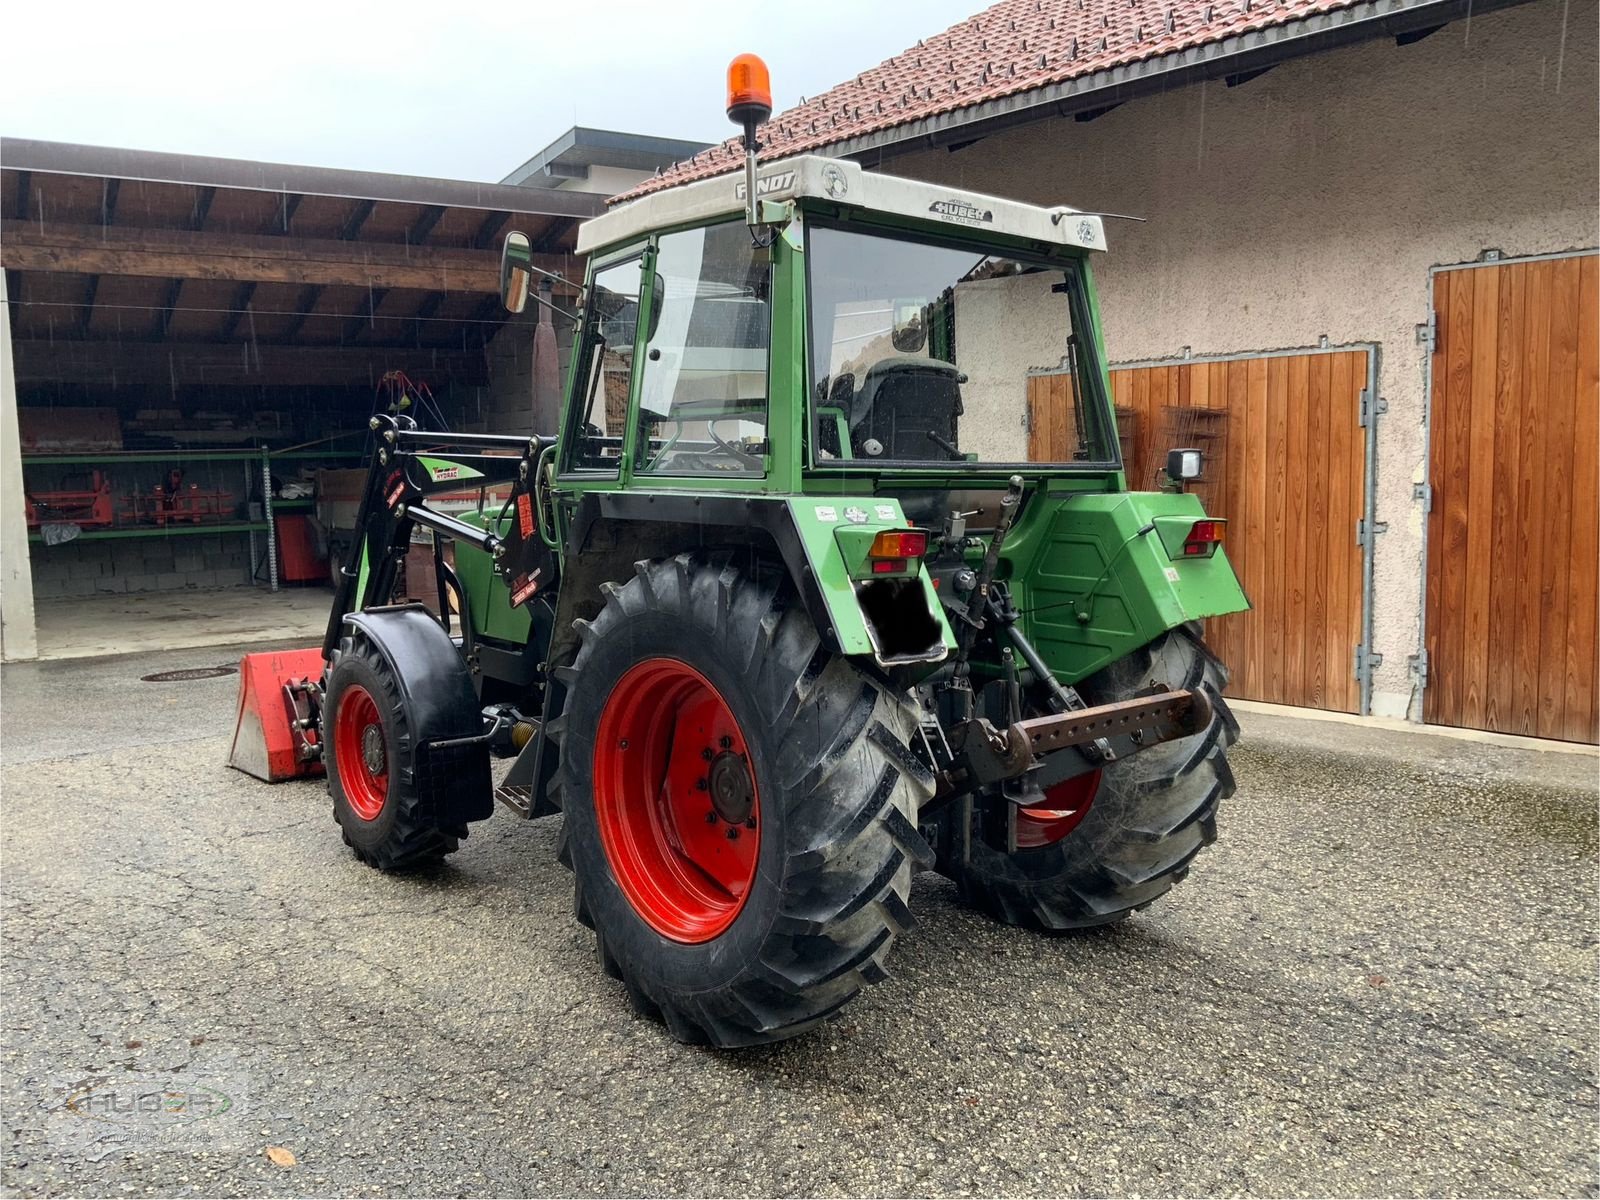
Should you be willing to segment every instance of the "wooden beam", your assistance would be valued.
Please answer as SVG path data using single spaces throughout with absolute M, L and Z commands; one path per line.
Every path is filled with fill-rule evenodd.
M 168 278 L 190 278 L 499 294 L 499 255 L 490 251 L 407 246 L 395 243 L 358 243 L 313 239 L 71 225 L 39 225 L 34 222 L 0 221 L 0 264 L 13 269 Z M 533 266 L 563 274 L 569 281 L 582 279 L 574 256 L 546 254 L 533 257 Z M 568 294 L 575 293 L 577 284 L 568 282 L 559 289 Z
M 184 281 L 181 277 L 171 281 L 166 291 L 162 303 L 157 328 L 157 336 L 163 340 L 167 337 L 174 310 L 181 292 Z
M 511 219 L 511 214 L 507 212 L 490 212 L 480 224 L 473 238 L 473 245 L 476 249 L 485 250 L 494 245 L 500 232 Z
M 301 193 L 281 193 L 275 220 L 270 231 L 285 235 L 289 234 L 294 217 L 304 197 Z
M 408 245 L 419 246 L 425 244 L 426 240 L 446 211 L 446 207 L 434 205 L 426 208 L 408 232 L 407 241 Z
M 85 289 L 82 314 L 78 323 L 79 333 L 83 334 L 88 331 L 93 315 L 93 311 L 101 277 L 97 275 L 90 275 Z
M 245 282 L 240 285 L 234 296 L 230 305 L 231 310 L 218 333 L 218 340 L 225 342 L 232 340 L 240 322 L 245 316 L 258 284 L 254 282 Z
M 341 341 L 346 344 L 354 343 L 362 332 L 372 325 L 377 310 L 387 293 L 387 289 L 371 289 L 367 293 L 357 314 L 349 319 L 341 335 Z
M 277 340 L 286 343 L 292 343 L 297 337 L 306 320 L 310 317 L 323 290 L 322 285 L 309 285 L 301 290 L 295 303 L 295 315 L 291 323 Z
M 19 383 L 45 382 L 110 386 L 151 383 L 187 386 L 374 386 L 386 371 L 400 369 L 437 387 L 448 381 L 480 386 L 488 381 L 487 357 L 482 353 L 393 347 L 182 344 L 165 344 L 18 338 L 14 343 L 16 377 Z
M 407 319 L 412 322 L 412 329 L 408 343 L 414 346 L 421 344 L 423 332 L 446 298 L 445 292 L 433 292 L 426 296 L 414 314 Z
M 190 228 L 195 231 L 203 230 L 217 190 L 213 187 L 198 187 L 195 200 L 191 215 Z
M 375 208 L 377 202 L 371 198 L 359 202 L 347 220 L 340 234 L 340 240 L 350 241 L 355 239 Z

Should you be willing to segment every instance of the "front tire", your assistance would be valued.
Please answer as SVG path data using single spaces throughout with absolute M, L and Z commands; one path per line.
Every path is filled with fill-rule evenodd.
M 391 871 L 433 864 L 458 848 L 458 838 L 437 829 L 428 815 L 429 805 L 419 789 L 416 766 L 417 740 L 400 683 L 388 662 L 364 632 L 347 628 L 332 662 L 323 703 L 322 743 L 325 749 L 327 778 L 335 816 L 346 842 L 360 860 L 380 870 Z
M 1051 820 L 1018 819 L 1018 850 L 1008 854 L 972 831 L 966 861 L 961 857 L 960 809 L 942 814 L 938 821 L 939 871 L 954 880 L 963 899 L 1005 923 L 1053 932 L 1112 924 L 1159 899 L 1186 876 L 1195 857 L 1216 839 L 1218 805 L 1236 789 L 1225 751 L 1237 739 L 1238 725 L 1221 696 L 1228 674 L 1192 627 L 1173 630 L 1076 685 L 1091 706 L 1130 698 L 1153 687 L 1204 689 L 1214 708 L 1211 723 L 1196 734 L 1141 751 L 1064 786 Z
M 569 686 L 565 713 L 551 728 L 562 744 L 557 786 L 564 814 L 558 857 L 575 872 L 575 915 L 595 932 L 601 966 L 623 982 L 634 1010 L 661 1019 L 681 1041 L 724 1046 L 762 1044 L 802 1033 L 835 1013 L 865 987 L 886 977 L 884 962 L 897 935 L 913 924 L 907 901 L 912 870 L 931 864 L 931 852 L 914 827 L 914 814 L 934 784 L 928 768 L 908 749 L 918 726 L 910 699 L 825 647 L 783 574 L 765 568 L 710 564 L 687 556 L 641 564 L 626 586 L 607 586 L 607 602 L 593 623 L 579 625 L 582 646 L 574 664 L 560 673 Z

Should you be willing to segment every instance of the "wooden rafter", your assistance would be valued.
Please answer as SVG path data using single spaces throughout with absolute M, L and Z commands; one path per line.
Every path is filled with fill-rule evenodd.
M 414 246 L 420 246 L 424 244 L 434 228 L 447 210 L 444 206 L 435 205 L 426 207 L 409 231 L 407 237 L 407 243 Z
M 197 189 L 190 222 L 191 229 L 195 231 L 203 230 L 216 194 L 216 187 L 201 187 Z
M 258 285 L 255 281 L 247 281 L 239 286 L 230 303 L 230 310 L 218 334 L 218 341 L 232 341 L 239 324 L 246 314 Z
M 368 199 L 359 202 L 345 223 L 340 234 L 340 240 L 351 241 L 358 237 L 361 230 L 372 213 L 376 206 L 376 200 Z
M 358 312 L 348 320 L 342 333 L 341 340 L 345 345 L 355 342 L 362 332 L 372 326 L 377 310 L 387 294 L 387 289 L 369 289 L 365 296 Z

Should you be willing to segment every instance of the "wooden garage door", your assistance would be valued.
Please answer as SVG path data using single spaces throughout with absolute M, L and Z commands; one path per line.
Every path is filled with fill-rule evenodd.
M 1111 371 L 1129 486 L 1149 490 L 1172 445 L 1198 443 L 1210 451 L 1205 477 L 1196 488 L 1209 512 L 1229 519 L 1226 550 L 1254 608 L 1209 622 L 1205 636 L 1231 670 L 1230 696 L 1354 713 L 1361 699 L 1353 661 L 1362 636 L 1362 556 L 1356 528 L 1363 511 L 1365 456 L 1359 402 L 1368 374 L 1367 350 L 1347 350 L 1130 367 Z M 1046 449 L 1050 391 L 1048 381 L 1035 384 L 1032 432 L 1040 451 Z
M 1591 255 L 1448 270 L 1434 275 L 1435 339 L 1432 372 L 1425 640 L 1428 668 L 1423 711 L 1428 722 L 1549 738 L 1597 741 L 1597 609 L 1600 605 L 1600 424 L 1600 314 L 1597 310 L 1597 257 Z

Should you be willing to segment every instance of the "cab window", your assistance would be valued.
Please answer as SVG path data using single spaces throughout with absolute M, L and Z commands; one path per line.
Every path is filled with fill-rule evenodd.
M 706 476 L 764 476 L 768 452 L 768 365 L 771 271 L 766 252 L 757 250 L 744 223 L 735 222 L 666 235 L 659 239 L 651 287 L 650 324 L 640 384 L 635 474 Z
M 631 384 L 643 274 L 641 257 L 636 256 L 595 272 L 586 301 L 579 365 L 585 384 L 577 394 L 569 418 L 568 455 L 562 470 L 615 478 L 619 475 Z

